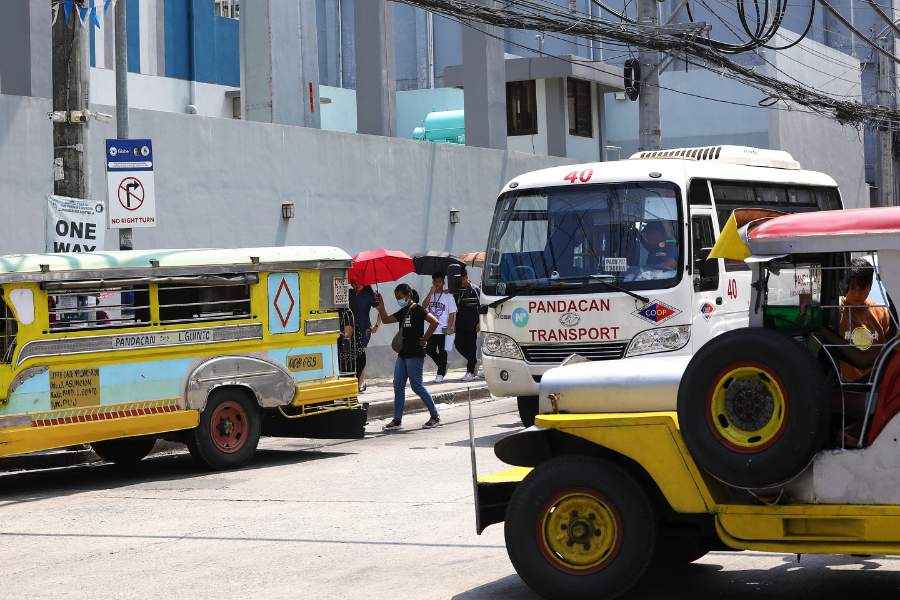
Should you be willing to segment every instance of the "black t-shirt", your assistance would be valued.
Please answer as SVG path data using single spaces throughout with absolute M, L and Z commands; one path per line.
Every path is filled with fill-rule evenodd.
M 460 293 L 456 299 L 457 307 L 457 317 L 455 322 L 457 329 L 475 330 L 479 322 L 479 315 L 477 306 L 477 302 L 480 296 L 480 289 L 470 282 L 466 288 Z
M 414 304 L 411 308 L 407 307 L 402 308 L 392 315 L 398 320 L 403 336 L 402 350 L 398 353 L 400 358 L 425 358 L 425 348 L 420 345 L 420 341 L 423 337 L 425 332 L 425 322 L 428 312 L 420 304 Z

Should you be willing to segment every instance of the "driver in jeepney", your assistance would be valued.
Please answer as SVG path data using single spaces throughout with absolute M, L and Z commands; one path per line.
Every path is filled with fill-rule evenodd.
M 674 269 L 677 268 L 678 247 L 676 241 L 669 236 L 663 221 L 655 220 L 646 223 L 641 232 L 641 238 L 642 244 L 647 251 L 646 266 Z

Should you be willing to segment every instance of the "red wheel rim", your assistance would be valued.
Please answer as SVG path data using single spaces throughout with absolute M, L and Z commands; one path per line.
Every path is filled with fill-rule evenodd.
M 786 428 L 789 419 L 790 401 L 783 382 L 771 368 L 755 361 L 740 361 L 724 367 L 714 378 L 706 396 L 704 410 L 708 426 L 715 437 L 722 445 L 736 452 L 748 454 L 756 453 L 770 447 L 779 440 Z M 751 367 L 765 372 L 779 388 L 784 401 L 784 411 L 781 426 L 772 438 L 762 444 L 751 448 L 739 446 L 731 442 L 720 433 L 713 421 L 714 417 L 712 407 L 713 396 L 720 381 L 726 374 L 735 369 L 742 367 Z
M 537 543 L 544 558 L 557 569 L 568 574 L 579 575 L 589 575 L 605 568 L 615 557 L 620 549 L 624 532 L 620 515 L 614 505 L 604 496 L 594 490 L 583 488 L 569 488 L 558 493 L 548 500 L 539 513 L 536 526 Z M 552 511 L 562 508 L 561 504 L 567 498 L 578 496 L 587 499 L 586 506 L 598 514 L 603 513 L 605 517 L 604 531 L 597 530 L 596 535 L 606 540 L 602 548 L 595 556 L 596 560 L 589 561 L 585 564 L 578 565 L 567 563 L 564 549 L 561 553 L 554 550 L 554 546 L 561 548 L 559 539 L 555 540 L 548 539 L 547 532 L 548 517 Z M 588 518 L 593 521 L 597 515 L 587 514 Z M 569 547 L 574 545 L 566 542 Z M 582 515 L 572 515 L 581 518 Z
M 210 420 L 210 434 L 215 447 L 220 451 L 226 453 L 233 453 L 239 451 L 246 442 L 249 425 L 247 412 L 239 403 L 232 401 L 226 401 L 215 407 Z

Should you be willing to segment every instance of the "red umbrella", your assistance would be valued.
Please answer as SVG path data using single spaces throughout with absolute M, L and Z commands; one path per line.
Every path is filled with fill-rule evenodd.
M 353 257 L 353 265 L 349 272 L 349 279 L 352 284 L 361 285 L 369 285 L 384 282 L 395 281 L 414 271 L 413 259 L 403 252 L 383 249 L 362 252 Z

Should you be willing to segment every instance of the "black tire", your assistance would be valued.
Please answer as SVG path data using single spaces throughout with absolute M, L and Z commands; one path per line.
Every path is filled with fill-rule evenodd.
M 684 440 L 694 460 L 717 479 L 736 487 L 759 488 L 783 483 L 800 473 L 822 447 L 828 430 L 831 410 L 830 391 L 816 358 L 802 345 L 786 334 L 760 328 L 744 328 L 725 333 L 705 344 L 689 363 L 679 387 L 677 405 L 679 422 Z
M 523 396 L 517 398 L 518 410 L 520 418 L 524 427 L 532 427 L 535 423 L 535 419 L 539 409 L 539 400 L 538 396 Z
M 657 538 L 657 522 L 655 512 L 646 492 L 628 472 L 613 462 L 604 459 L 577 455 L 554 458 L 539 465 L 517 487 L 507 507 L 505 530 L 507 551 L 514 568 L 527 585 L 546 598 L 572 600 L 583 598 L 604 600 L 615 598 L 628 591 L 646 571 L 653 557 Z M 560 531 L 571 532 L 550 540 L 546 534 L 548 530 L 557 531 L 557 523 Z M 580 557 L 581 549 L 592 554 Z M 566 556 L 562 552 L 573 553 L 580 556 Z M 590 536 L 586 544 L 580 542 Z M 592 532 L 590 526 L 598 527 Z
M 185 441 L 192 456 L 210 470 L 224 470 L 241 468 L 249 462 L 258 445 L 261 432 L 261 414 L 256 400 L 243 390 L 229 387 L 214 391 L 210 396 L 204 409 L 200 415 L 200 422 L 196 428 L 185 433 Z
M 104 461 L 117 464 L 134 464 L 140 461 L 151 452 L 156 442 L 156 439 L 150 438 L 124 438 L 90 443 L 94 452 L 101 457 Z

